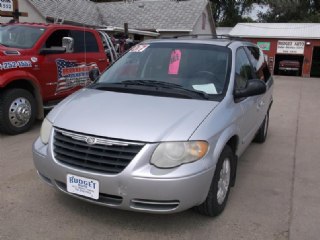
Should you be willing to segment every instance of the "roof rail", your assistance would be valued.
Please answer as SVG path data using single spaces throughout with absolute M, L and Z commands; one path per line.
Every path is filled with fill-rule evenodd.
M 202 39 L 200 38 L 207 39 L 224 39 L 233 40 L 244 41 L 244 39 L 243 38 L 229 35 L 222 35 L 204 34 L 193 34 L 189 35 L 179 35 L 171 37 L 163 37 L 166 38 L 177 38 L 175 39 L 182 38 L 193 38 Z

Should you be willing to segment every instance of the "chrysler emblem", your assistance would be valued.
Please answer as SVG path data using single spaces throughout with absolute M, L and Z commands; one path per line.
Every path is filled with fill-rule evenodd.
M 92 137 L 87 137 L 86 140 L 87 144 L 88 144 L 92 145 L 96 143 L 96 139 Z

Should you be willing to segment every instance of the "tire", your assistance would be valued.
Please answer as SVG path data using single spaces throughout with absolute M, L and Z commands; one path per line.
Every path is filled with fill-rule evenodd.
M 211 184 L 206 200 L 200 205 L 195 208 L 200 213 L 204 215 L 213 217 L 218 215 L 222 213 L 226 205 L 231 186 L 232 178 L 234 175 L 235 168 L 234 165 L 235 156 L 232 150 L 229 146 L 225 146 L 219 158 L 213 178 Z M 226 169 L 226 165 L 229 168 L 228 173 L 224 172 Z M 224 178 L 227 181 L 223 181 Z
M 19 134 L 25 132 L 30 129 L 34 122 L 36 117 L 36 103 L 35 99 L 31 93 L 26 90 L 22 89 L 8 89 L 0 94 L 0 131 L 7 134 L 14 135 Z
M 253 141 L 257 143 L 264 143 L 267 137 L 269 122 L 269 112 L 268 112 L 265 117 L 265 118 L 257 132 L 255 137 Z

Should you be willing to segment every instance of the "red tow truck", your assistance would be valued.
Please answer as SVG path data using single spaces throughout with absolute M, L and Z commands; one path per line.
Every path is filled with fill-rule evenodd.
M 67 96 L 90 83 L 89 72 L 92 68 L 103 72 L 109 64 L 117 58 L 117 54 L 108 35 L 90 28 L 56 24 L 44 24 L 16 23 L 11 24 L 0 25 L 0 132 L 11 134 L 18 134 L 27 131 L 32 125 L 36 119 L 42 119 L 44 116 L 44 110 L 50 109 L 61 100 Z

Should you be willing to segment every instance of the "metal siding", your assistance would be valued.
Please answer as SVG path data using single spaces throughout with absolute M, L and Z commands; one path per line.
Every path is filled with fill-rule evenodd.
M 229 35 L 236 36 L 258 38 L 260 37 L 265 38 L 301 39 L 320 39 L 320 23 L 238 23 L 232 30 Z
M 216 30 L 217 35 L 226 35 L 230 34 L 230 33 L 233 28 L 231 27 L 217 27 Z

